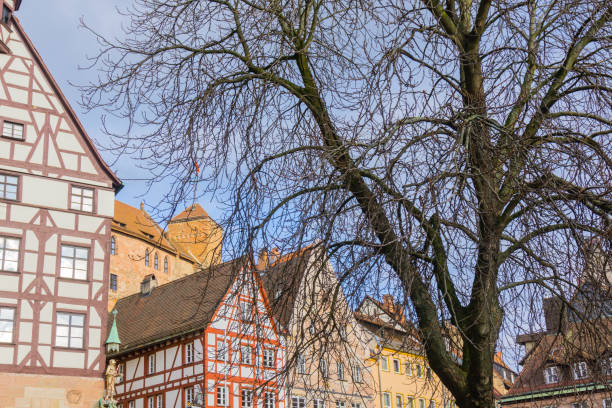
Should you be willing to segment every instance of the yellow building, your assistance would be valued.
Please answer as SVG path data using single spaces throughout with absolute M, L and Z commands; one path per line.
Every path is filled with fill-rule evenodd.
M 384 295 L 382 303 L 370 297 L 366 297 L 361 303 L 355 313 L 357 320 L 371 334 L 370 347 L 370 370 L 375 382 L 376 395 L 375 406 L 379 408 L 426 408 L 449 407 L 454 406 L 452 397 L 429 366 L 418 339 L 411 334 L 405 320 L 401 305 L 396 304 L 390 295 Z

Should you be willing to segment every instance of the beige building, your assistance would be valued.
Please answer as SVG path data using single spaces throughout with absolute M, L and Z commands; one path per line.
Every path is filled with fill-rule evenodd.
M 220 226 L 212 220 L 199 204 L 192 205 L 171 219 L 166 230 L 156 223 L 141 204 L 139 209 L 119 201 L 115 201 L 110 248 L 111 257 L 109 283 L 108 311 L 112 309 L 117 299 L 140 292 L 140 284 L 147 275 L 153 275 L 158 284 L 164 284 L 192 273 L 200 266 L 204 268 L 221 262 L 221 245 L 223 232 Z

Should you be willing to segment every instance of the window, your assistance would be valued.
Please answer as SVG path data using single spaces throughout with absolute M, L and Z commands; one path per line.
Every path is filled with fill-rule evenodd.
M 387 356 L 381 356 L 381 366 L 382 370 L 387 371 L 389 370 L 388 364 L 388 360 Z
M 249 346 L 241 346 L 241 363 L 249 365 L 252 364 L 252 348 Z
M 217 405 L 222 406 L 227 406 L 228 404 L 228 388 L 224 386 L 218 386 L 216 391 L 216 395 Z
M 291 397 L 291 408 L 305 408 L 306 406 L 304 397 Z
M 336 401 L 336 408 L 346 408 L 346 405 L 344 401 Z
M 428 380 L 432 380 L 433 379 L 433 375 L 432 370 L 430 367 L 427 367 L 426 370 L 426 377 Z
M 0 270 L 5 271 L 13 272 L 17 272 L 18 268 L 19 252 L 20 243 L 20 239 L 16 238 L 6 237 L 0 237 Z
M 111 239 L 111 255 L 116 255 L 116 240 L 115 236 L 112 236 Z
M 607 398 L 609 399 L 604 399 L 602 400 L 602 404 L 603 408 L 612 408 L 612 398 Z
M 406 403 L 405 408 L 415 408 L 414 403 L 414 398 L 412 397 L 407 397 L 406 399 Z
M 117 292 L 117 275 L 115 274 L 110 274 L 110 290 Z
M 431 399 L 433 400 L 430 400 L 429 408 L 436 408 L 436 404 L 435 400 Z
M 393 359 L 393 366 L 394 372 L 399 374 L 400 372 L 400 361 L 397 359 Z
M 267 368 L 275 368 L 276 364 L 275 363 L 275 351 L 272 349 L 264 349 L 263 352 L 263 366 Z
M 423 378 L 423 373 L 422 366 L 420 364 L 416 364 L 416 374 L 418 378 Z
M 337 376 L 339 380 L 344 380 L 344 368 L 342 363 L 340 362 L 338 362 L 336 368 Z
M 128 406 L 128 408 L 135 408 L 135 401 L 129 401 Z
M 0 174 L 0 199 L 17 200 L 19 178 L 15 176 L 12 176 L 4 174 Z
M 194 402 L 194 388 L 192 387 L 186 387 L 184 390 L 185 397 L 185 401 L 188 406 L 192 403 Z
M 145 266 L 148 267 L 149 265 L 149 251 L 147 248 L 145 251 Z
M 122 363 L 117 363 L 117 374 L 120 376 L 116 377 L 116 383 L 120 383 L 123 381 L 124 373 L 125 373 L 124 364 Z
M 353 368 L 353 378 L 354 382 L 358 383 L 362 382 L 361 369 L 358 365 L 354 365 Z
M 168 261 L 167 257 L 164 257 L 164 273 L 168 274 Z
M 82 314 L 59 312 L 57 312 L 56 334 L 55 345 L 59 347 L 78 348 L 82 348 L 83 346 L 84 322 L 85 316 Z
M 227 361 L 227 352 L 228 350 L 227 343 L 223 342 L 217 342 L 216 356 L 217 360 L 223 361 Z
M 250 302 L 241 302 L 240 305 L 240 316 L 242 321 L 245 322 L 252 322 L 253 306 Z
M 185 364 L 189 364 L 193 363 L 194 359 L 194 344 L 195 343 L 192 342 L 185 344 Z
M 419 399 L 419 408 L 425 408 L 425 400 L 423 399 Z
M 85 248 L 67 245 L 62 245 L 61 248 L 60 273 L 60 277 L 83 280 L 87 279 L 88 269 L 88 256 L 89 250 Z
M 5 5 L 3 5 L 2 16 L 2 23 L 7 24 L 8 24 L 11 16 L 11 12 L 9 8 Z
M 588 408 L 588 403 L 585 401 L 578 401 L 580 402 L 575 402 L 571 404 L 572 408 Z
M 74 210 L 82 211 L 87 212 L 93 212 L 93 196 L 94 192 L 93 189 L 72 186 L 71 191 L 71 199 L 70 208 Z
M 244 389 L 242 390 L 241 391 L 241 408 L 252 408 L 253 406 L 253 395 L 252 390 Z
M 15 309 L 8 307 L 0 307 L 0 343 L 11 343 L 13 340 L 14 319 L 15 313 Z
M 327 363 L 324 359 L 320 359 L 319 366 L 320 371 L 323 378 L 327 378 L 329 375 L 327 364 Z
M 158 270 L 159 268 L 159 264 L 158 255 L 159 254 L 155 253 L 154 258 L 154 269 Z
M 362 408 L 361 404 L 357 402 L 353 402 L 352 404 L 351 402 L 351 408 Z
M 396 397 L 396 408 L 404 408 L 403 400 L 403 396 L 401 394 L 397 394 Z
M 588 373 L 587 368 L 587 363 L 583 361 L 584 362 L 579 362 L 574 364 L 574 379 L 578 380 L 586 378 Z
M 556 366 L 551 366 L 546 368 L 544 372 L 545 380 L 546 384 L 556 383 L 559 382 L 559 368 Z
M 313 408 L 325 408 L 325 404 L 324 400 L 320 399 L 314 399 L 313 402 Z
M 339 332 L 341 339 L 345 340 L 347 339 L 346 328 L 345 326 L 341 326 L 339 330 Z
M 148 365 L 147 363 L 148 370 L 148 374 L 152 374 L 156 372 L 156 357 L 155 353 L 148 355 Z
M 297 360 L 297 370 L 298 374 L 305 374 L 306 372 L 306 370 L 305 359 L 303 355 L 298 355 Z
M 8 121 L 4 121 L 2 132 L 2 136 L 5 137 L 20 140 L 24 139 L 23 135 L 24 125 L 20 123 L 17 123 Z
M 383 408 L 392 408 L 391 401 L 391 394 L 388 392 L 384 392 L 383 395 Z
M 406 362 L 405 365 L 405 374 L 408 376 L 412 376 L 412 366 L 410 362 Z
M 158 395 L 148 397 L 148 401 L 147 408 L 163 408 L 163 398 L 162 394 L 158 394 Z
M 275 394 L 272 392 L 265 392 L 264 397 L 264 408 L 275 408 Z

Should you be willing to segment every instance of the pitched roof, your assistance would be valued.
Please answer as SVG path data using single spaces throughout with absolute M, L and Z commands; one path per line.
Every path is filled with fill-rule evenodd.
M 245 258 L 238 259 L 195 272 L 182 278 L 154 288 L 149 295 L 143 296 L 139 293 L 118 300 L 115 305 L 118 334 L 122 342 L 119 353 L 122 353 L 195 331 L 205 329 L 239 272 L 246 266 Z M 112 319 L 109 317 L 109 331 Z
M 311 262 L 311 258 L 316 247 L 312 245 L 281 257 L 266 269 L 260 272 L 260 277 L 269 300 L 271 309 L 275 320 L 283 330 L 286 330 L 292 315 L 295 302 L 304 276 Z
M 14 26 L 23 39 L 26 45 L 30 50 L 37 64 L 60 100 L 66 111 L 84 139 L 93 156 L 103 170 L 111 180 L 116 193 L 124 187 L 121 181 L 102 158 L 94 143 L 85 130 L 83 125 L 52 75 L 39 53 L 26 33 L 19 20 L 15 15 L 12 16 Z M 20 9 L 21 1 L 17 0 L 15 10 Z
M 200 204 L 195 203 L 195 204 L 189 206 L 184 210 L 180 213 L 171 219 L 170 222 L 174 222 L 205 218 L 210 218 L 206 211 L 202 208 Z
M 169 240 L 163 232 L 163 230 L 150 216 L 144 209 L 138 209 L 115 199 L 114 214 L 112 228 L 149 242 L 153 245 L 162 247 L 171 252 L 176 253 L 194 262 L 198 262 L 189 252 L 183 249 L 179 243 Z

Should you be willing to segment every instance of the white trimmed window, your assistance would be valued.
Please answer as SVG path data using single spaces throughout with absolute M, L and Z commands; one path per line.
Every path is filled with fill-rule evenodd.
M 351 403 L 351 408 L 362 408 L 361 403 L 356 402 L 352 402 L 354 403 Z
M 572 403 L 571 407 L 574 408 L 588 408 L 589 406 L 589 404 L 585 401 L 578 401 L 580 402 L 576 402 Z
M 415 408 L 414 402 L 414 398 L 412 397 L 407 397 L 406 399 L 406 403 L 405 408 Z
M 20 240 L 19 238 L 5 237 L 0 237 L 0 270 L 5 271 L 13 272 L 17 272 L 18 267 Z
M 353 366 L 353 381 L 356 383 L 360 383 L 362 382 L 361 367 L 360 369 L 359 365 L 356 364 L 354 365 Z
M 604 399 L 602 400 L 602 404 L 603 408 L 612 408 L 612 398 L 607 398 L 609 399 Z
M 252 390 L 247 389 L 243 389 L 242 391 L 241 389 L 241 408 L 252 408 L 253 406 L 253 394 Z
M 582 362 L 578 362 L 573 365 L 574 379 L 578 380 L 586 378 L 588 374 L 587 363 L 583 361 Z
M 425 400 L 421 398 L 420 400 L 419 398 L 419 408 L 425 408 Z
M 87 280 L 88 270 L 88 258 L 89 250 L 85 248 L 68 245 L 62 245 L 61 248 L 60 273 L 60 277 L 84 280 Z
M 216 401 L 218 406 L 227 406 L 228 404 L 228 388 L 224 386 L 218 386 L 216 390 Z
M 19 182 L 19 178 L 15 176 L 11 176 L 6 174 L 0 174 L 0 199 L 17 200 Z
M 135 401 L 133 400 L 134 401 L 129 401 L 128 404 L 128 408 L 135 408 Z
M 336 401 L 336 408 L 346 408 L 346 403 L 343 401 Z
M 192 342 L 185 344 L 185 362 L 186 364 L 190 364 L 194 362 L 194 344 L 195 343 Z
M 550 384 L 559 382 L 559 367 L 557 366 L 551 366 L 544 369 L 545 384 Z
M 227 361 L 227 356 L 228 346 L 226 342 L 222 341 L 218 341 L 216 347 L 216 359 L 222 361 Z
M 185 397 L 185 401 L 188 406 L 193 403 L 195 399 L 194 396 L 194 388 L 192 387 L 188 387 L 184 389 Z
M 391 398 L 391 394 L 388 392 L 384 392 L 383 395 L 383 408 L 392 408 Z
M 10 307 L 0 307 L 0 343 L 11 343 L 13 340 L 14 321 L 15 315 L 15 309 Z
M 20 140 L 24 139 L 23 129 L 24 131 L 24 124 L 7 121 L 4 121 L 2 131 L 2 136 L 5 137 Z
M 275 408 L 275 402 L 276 398 L 275 393 L 271 392 L 265 392 L 264 397 L 264 408 Z
M 75 313 L 57 312 L 56 319 L 57 317 L 55 345 L 59 347 L 76 348 L 83 348 L 83 343 L 84 325 L 85 315 Z
M 153 396 L 149 396 L 147 402 L 147 408 L 163 408 L 163 399 L 162 394 L 160 394 Z
M 321 375 L 323 378 L 327 378 L 329 376 L 329 372 L 326 360 L 322 358 L 321 358 L 319 362 L 319 367 Z
M 120 376 L 116 377 L 116 383 L 121 383 L 123 380 L 125 371 L 123 363 L 118 363 L 117 366 L 117 374 Z
M 396 394 L 396 408 L 404 408 L 403 396 L 400 394 Z
M 93 212 L 93 200 L 94 190 L 89 188 L 84 188 L 80 187 L 72 186 L 71 191 L 71 197 L 70 208 L 74 210 L 82 211 L 87 212 Z
M 412 368 L 411 361 L 410 363 L 409 361 L 405 363 L 405 374 L 408 376 L 412 376 Z
M 343 363 L 339 362 L 338 362 L 336 367 L 336 371 L 338 379 L 340 380 L 344 380 L 344 368 Z
M 384 371 L 389 371 L 388 361 L 388 357 L 386 356 L 381 356 L 381 369 Z
M 306 368 L 305 359 L 303 355 L 298 355 L 297 360 L 297 370 L 298 374 L 305 374 L 306 372 Z
M 253 307 L 252 303 L 244 301 L 240 303 L 240 316 L 242 321 L 245 322 L 251 322 L 253 319 Z
M 393 368 L 395 373 L 400 374 L 401 369 L 400 368 L 400 360 L 398 359 L 393 359 Z
M 263 366 L 267 368 L 275 368 L 276 364 L 275 363 L 275 350 L 271 349 L 264 349 L 263 352 Z
M 433 400 L 430 400 L 429 408 L 436 408 L 436 404 L 435 400 L 431 399 Z
M 426 370 L 426 378 L 429 380 L 433 380 L 433 373 L 431 368 L 429 367 L 427 367 Z
M 313 402 L 313 408 L 325 408 L 325 401 L 321 399 L 314 399 Z
M 303 397 L 291 397 L 291 408 L 304 408 L 306 407 L 305 398 Z
M 149 355 L 147 360 L 148 362 L 147 366 L 148 368 L 148 374 L 152 374 L 156 372 L 156 355 L 157 354 L 153 353 Z
M 419 378 L 423 378 L 423 370 L 421 364 L 416 364 L 416 376 Z
M 253 352 L 252 347 L 248 346 L 241 346 L 241 363 L 244 364 L 251 365 L 252 363 L 252 356 Z

